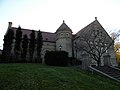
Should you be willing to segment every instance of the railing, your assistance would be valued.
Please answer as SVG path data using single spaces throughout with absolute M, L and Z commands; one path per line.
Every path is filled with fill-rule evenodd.
M 95 72 L 96 74 L 96 72 L 101 74 L 113 80 L 120 82 L 120 80 L 117 79 L 113 77 L 108 74 L 105 73 L 93 67 L 89 66 L 89 70 L 93 73 Z M 111 66 L 111 68 L 112 68 L 112 67 Z

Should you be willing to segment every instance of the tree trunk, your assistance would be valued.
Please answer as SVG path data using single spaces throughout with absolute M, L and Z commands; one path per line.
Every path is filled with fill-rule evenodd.
M 101 59 L 98 59 L 97 64 L 99 66 L 101 66 Z

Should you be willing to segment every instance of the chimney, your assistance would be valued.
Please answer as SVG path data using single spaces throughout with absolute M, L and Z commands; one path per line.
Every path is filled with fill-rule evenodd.
M 12 22 L 8 22 L 8 28 L 11 28 L 12 26 Z

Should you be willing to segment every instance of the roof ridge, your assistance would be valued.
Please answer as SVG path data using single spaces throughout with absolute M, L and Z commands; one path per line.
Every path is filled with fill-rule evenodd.
M 25 30 L 30 31 L 35 30 L 33 31 L 37 32 L 37 30 L 31 29 L 29 29 L 21 28 L 21 30 Z M 55 34 L 51 32 L 42 31 L 41 32 L 46 33 Z M 17 27 L 13 27 L 11 28 L 17 29 Z M 38 30 L 38 31 L 39 31 L 40 30 Z
M 55 34 L 55 33 L 43 31 L 40 31 L 44 33 Z
M 36 31 L 38 30 L 30 29 L 21 28 L 21 30 L 25 30 L 30 31 L 32 30 Z M 13 27 L 11 28 L 17 29 L 17 27 Z

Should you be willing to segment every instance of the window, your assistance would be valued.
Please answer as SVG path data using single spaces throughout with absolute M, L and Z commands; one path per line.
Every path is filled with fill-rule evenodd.
M 63 36 L 63 33 L 59 34 L 62 36 Z
M 69 36 L 68 32 L 67 34 L 66 32 L 66 36 Z

